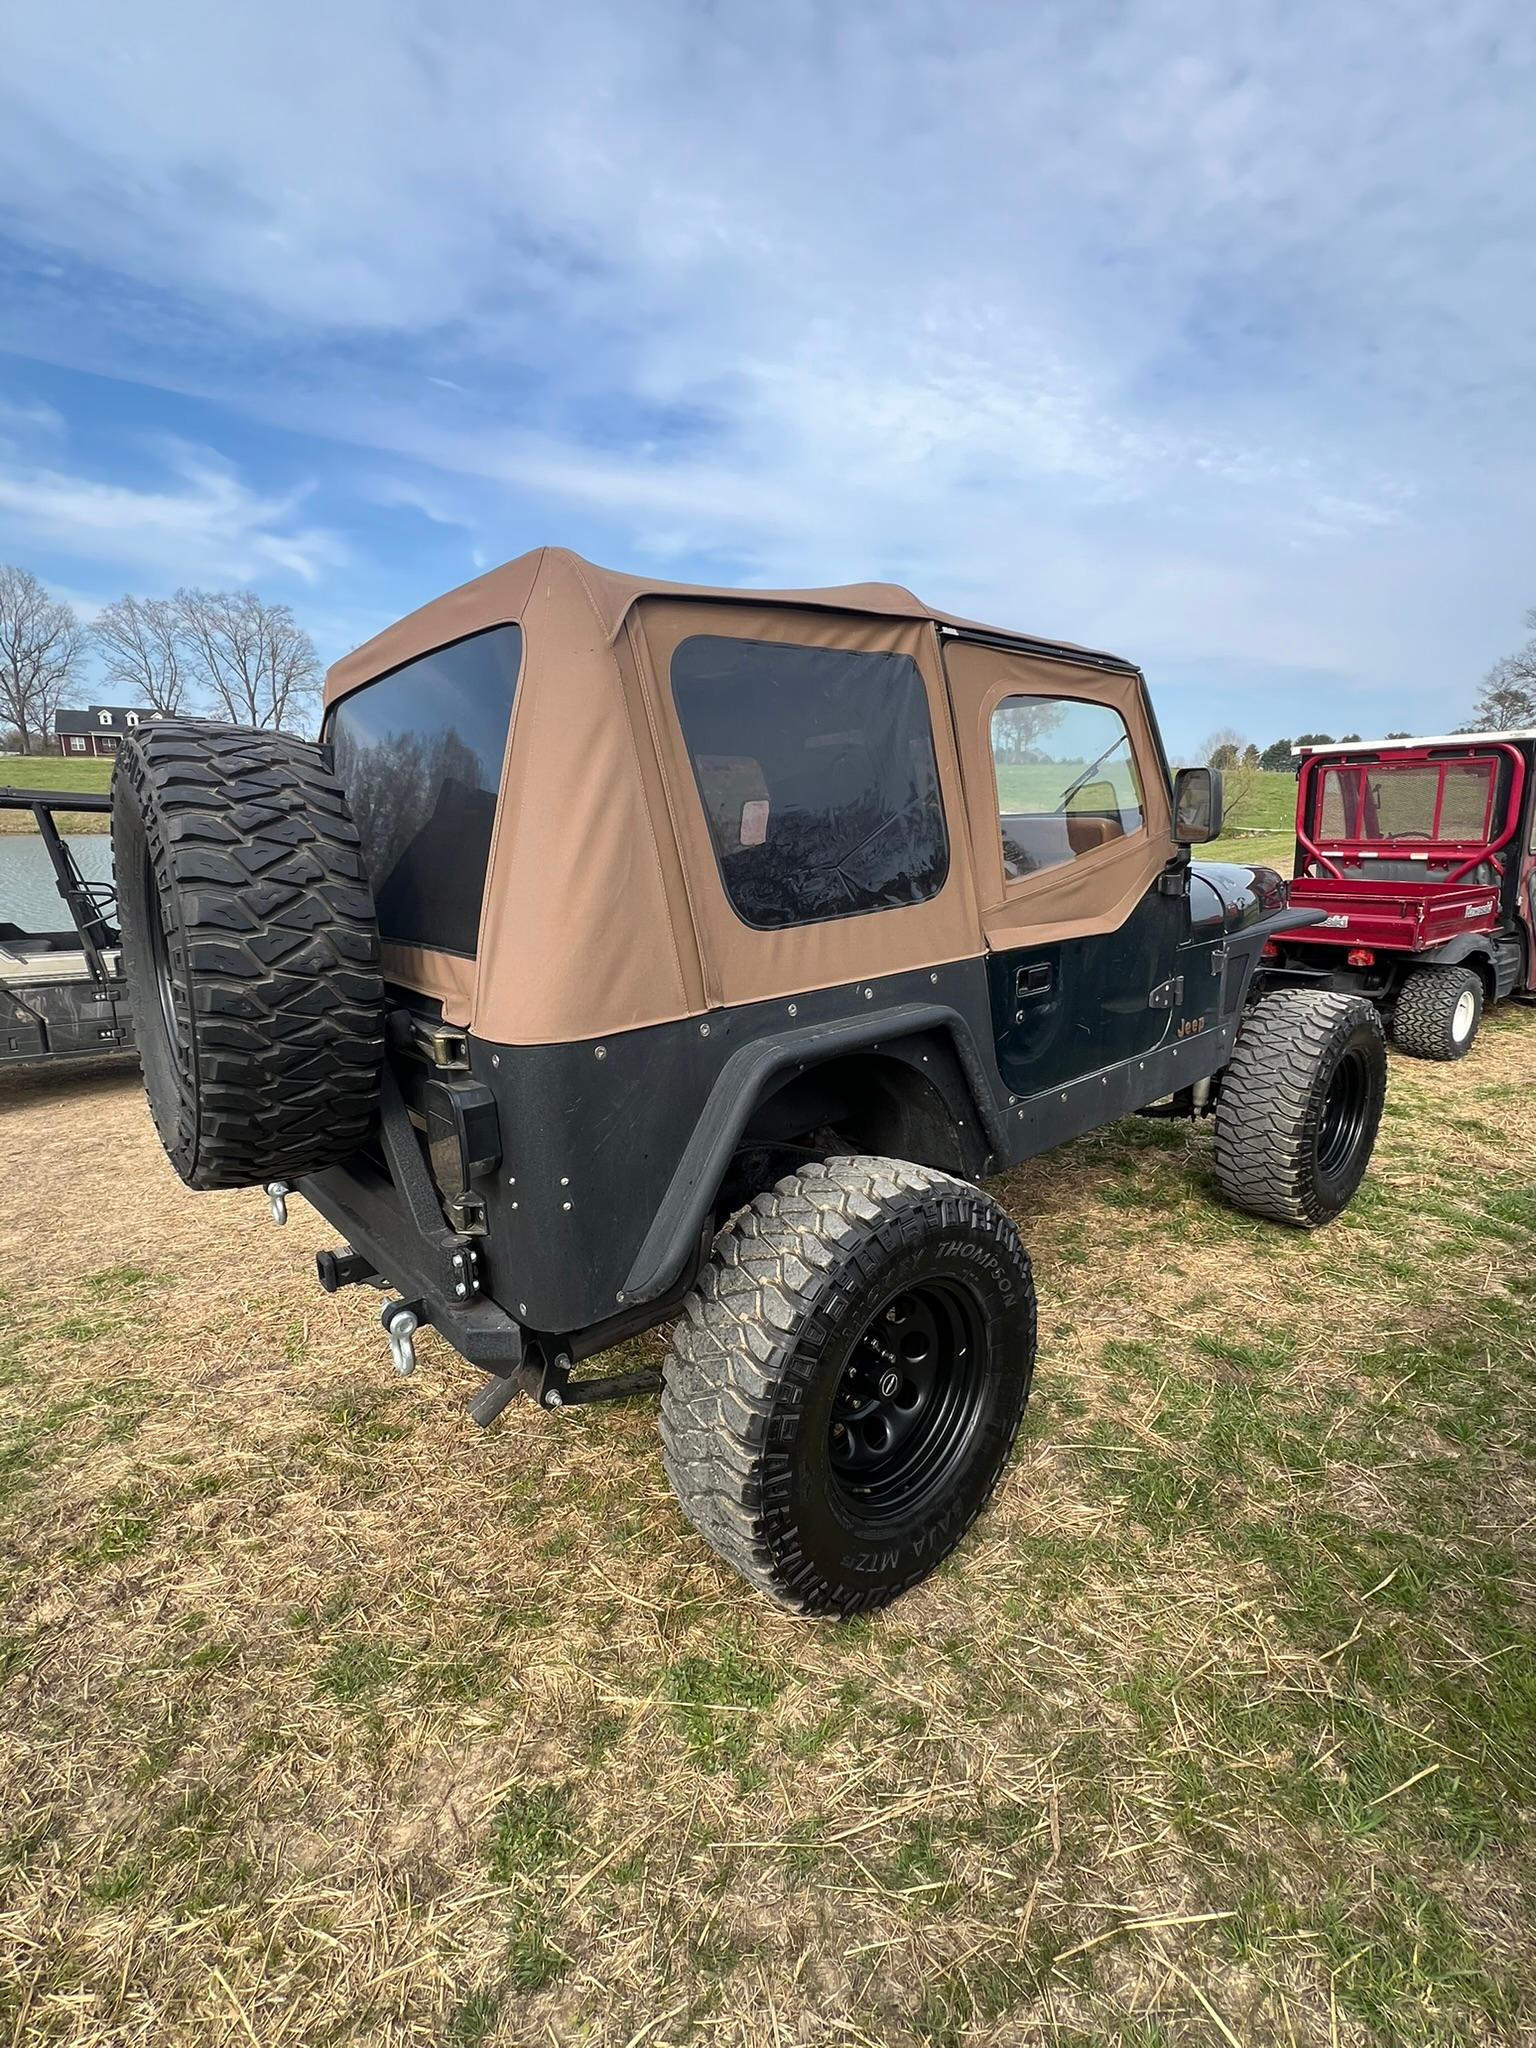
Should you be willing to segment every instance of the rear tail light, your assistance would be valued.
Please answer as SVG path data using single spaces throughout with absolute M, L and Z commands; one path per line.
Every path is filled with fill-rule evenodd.
M 1260 958 L 1265 959 L 1278 959 L 1281 955 L 1281 949 L 1275 939 L 1271 938 L 1266 940 L 1262 948 Z
M 1372 950 L 1365 948 L 1353 948 L 1347 954 L 1347 964 L 1352 967 L 1364 968 L 1375 965 L 1375 955 Z

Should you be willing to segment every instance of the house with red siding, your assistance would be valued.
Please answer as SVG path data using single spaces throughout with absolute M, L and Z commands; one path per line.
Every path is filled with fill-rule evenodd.
M 124 735 L 142 723 L 158 721 L 167 714 L 146 708 L 111 706 L 92 706 L 85 710 L 61 709 L 55 713 L 54 732 L 58 752 L 66 757 L 99 756 L 115 753 Z

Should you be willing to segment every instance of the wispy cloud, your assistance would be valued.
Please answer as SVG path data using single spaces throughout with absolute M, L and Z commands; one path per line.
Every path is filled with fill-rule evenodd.
M 63 434 L 65 422 L 58 410 L 42 401 L 33 399 L 9 400 L 0 395 L 0 451 L 33 444 L 41 437 L 53 438 Z
M 177 583 L 206 579 L 244 583 L 275 576 L 314 585 L 325 571 L 345 563 L 347 550 L 334 532 L 298 523 L 304 493 L 270 496 L 251 490 L 227 464 L 209 451 L 173 442 L 162 453 L 169 480 L 159 488 L 121 484 L 55 467 L 0 460 L 0 543 L 33 547 L 45 542 L 74 558 Z
M 328 446 L 326 485 L 399 517 L 398 548 L 413 562 L 422 514 L 494 555 L 536 538 L 572 538 L 621 558 L 783 582 L 894 573 L 948 601 L 1204 670 L 1317 675 L 1319 689 L 1431 689 L 1449 671 L 1474 679 L 1528 601 L 1536 374 L 1527 338 L 1536 314 L 1536 16 L 1516 0 L 1400 0 L 1358 11 L 1307 0 L 1139 0 L 1112 10 L 905 0 L 875 11 L 796 0 L 770 11 L 614 0 L 538 15 L 468 0 L 448 17 L 406 0 L 205 11 L 145 0 L 130 19 L 104 6 L 33 9 L 14 22 L 0 100 L 0 174 L 12 239 L 0 331 L 19 350 L 210 399 Z M 228 553 L 300 578 L 337 565 L 289 497 L 228 506 L 220 487 L 181 475 L 169 495 L 202 505 Z

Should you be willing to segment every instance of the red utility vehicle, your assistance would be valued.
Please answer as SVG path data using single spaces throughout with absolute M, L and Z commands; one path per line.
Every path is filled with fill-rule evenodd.
M 1275 939 L 1266 947 L 1266 970 L 1283 979 L 1368 995 L 1389 1013 L 1397 1046 L 1417 1056 L 1452 1061 L 1465 1055 L 1476 1037 L 1485 1004 L 1512 995 L 1536 998 L 1536 730 L 1299 748 L 1297 850 L 1291 904 L 1325 912 L 1323 922 Z

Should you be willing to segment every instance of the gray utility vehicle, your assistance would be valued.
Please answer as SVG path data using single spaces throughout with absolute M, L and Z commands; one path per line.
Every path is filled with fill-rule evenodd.
M 0 787 L 0 810 L 30 811 L 58 894 L 69 917 L 69 928 L 30 917 L 0 883 L 0 1067 L 132 1051 L 134 1038 L 128 995 L 119 959 L 113 884 L 86 882 L 67 837 L 59 831 L 55 813 L 107 812 L 111 800 L 104 794 Z M 12 840 L 16 854 L 25 849 Z
M 883 1603 L 925 1576 L 959 1541 L 996 1486 L 1021 1421 L 1035 1358 L 1035 1303 L 1029 1262 L 1010 1219 L 977 1180 L 1130 1112 L 1214 1116 L 1216 1175 L 1232 1201 L 1283 1223 L 1313 1227 L 1344 1207 L 1364 1174 L 1383 1105 L 1386 1053 L 1375 1007 L 1347 993 L 1265 989 L 1256 963 L 1268 937 L 1307 920 L 1266 869 L 1191 866 L 1187 847 L 1219 830 L 1219 780 L 1202 768 L 1171 782 L 1141 674 L 1124 660 L 951 619 L 891 585 L 776 593 L 681 588 L 610 574 L 553 548 L 527 555 L 415 613 L 330 671 L 322 743 L 193 723 L 145 726 L 123 743 L 114 781 L 114 835 L 125 951 L 151 1105 L 172 1162 L 195 1188 L 266 1184 L 279 1218 L 295 1186 L 347 1242 L 318 1256 L 321 1284 L 391 1288 L 381 1319 L 402 1370 L 428 1323 L 489 1377 L 469 1412 L 489 1423 L 519 1388 L 549 1409 L 660 1385 L 663 1459 L 689 1518 L 720 1554 L 789 1608 L 843 1615 Z M 664 1321 L 674 1327 L 661 1373 L 586 1379 L 573 1366 Z

